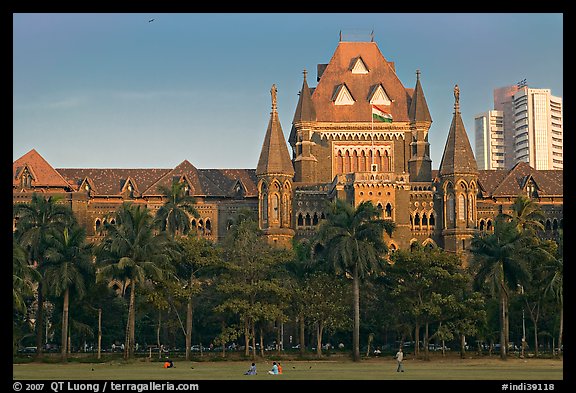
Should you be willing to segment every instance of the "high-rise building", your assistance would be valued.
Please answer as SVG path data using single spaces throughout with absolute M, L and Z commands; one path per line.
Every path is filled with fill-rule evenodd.
M 475 150 L 477 158 L 477 164 L 479 169 L 489 170 L 492 169 L 505 169 L 505 149 L 506 151 L 504 136 L 504 116 L 502 111 L 492 110 L 476 115 L 474 120 L 475 130 Z
M 509 169 L 520 162 L 525 162 L 536 169 L 546 170 L 563 169 L 563 152 L 562 99 L 551 95 L 550 89 L 535 89 L 521 84 L 494 89 L 494 110 L 475 115 L 475 129 L 476 143 L 475 150 L 478 166 L 482 169 Z
M 514 162 L 525 162 L 534 168 L 540 170 L 563 169 L 563 154 L 562 99 L 551 95 L 550 89 L 534 89 L 524 86 L 513 95 L 514 109 Z

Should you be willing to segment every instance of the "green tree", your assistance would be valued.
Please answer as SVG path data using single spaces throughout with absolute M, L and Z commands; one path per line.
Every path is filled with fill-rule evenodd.
M 332 331 L 342 328 L 346 328 L 350 326 L 350 318 L 346 316 L 350 314 L 350 305 L 345 301 L 349 296 L 349 287 L 342 277 L 334 278 L 331 274 L 320 272 L 312 274 L 305 278 L 303 285 L 303 294 L 307 301 L 307 306 L 304 312 L 307 320 L 315 324 L 317 341 L 316 345 L 318 357 L 322 355 L 322 339 L 325 330 Z
M 160 230 L 165 231 L 173 238 L 177 235 L 187 235 L 191 228 L 190 216 L 200 217 L 194 205 L 196 202 L 194 197 L 190 196 L 187 183 L 178 181 L 173 181 L 170 187 L 162 186 L 157 187 L 167 201 L 157 211 L 155 218 L 155 224 Z
M 13 238 L 13 267 L 12 271 L 13 275 L 13 309 L 21 313 L 26 313 L 27 309 L 24 297 L 33 295 L 34 283 L 38 281 L 42 278 L 38 271 L 28 264 L 25 250 Z
M 518 285 L 528 280 L 529 274 L 527 247 L 528 238 L 517 230 L 517 224 L 503 217 L 497 217 L 493 233 L 478 233 L 472 238 L 470 251 L 473 255 L 470 267 L 475 271 L 475 280 L 477 284 L 487 284 L 491 294 L 499 299 L 500 309 L 500 356 L 504 361 L 507 357 L 509 330 L 508 315 L 510 291 L 515 291 Z
M 62 230 L 68 224 L 72 222 L 73 216 L 71 209 L 67 206 L 61 203 L 62 198 L 58 196 L 45 196 L 34 192 L 29 203 L 17 203 L 13 209 L 13 217 L 17 220 L 15 236 L 18 242 L 27 252 L 28 261 L 35 266 L 42 278 L 38 281 L 37 296 L 37 307 L 35 327 L 36 334 L 37 358 L 41 358 L 43 354 L 44 308 L 45 285 L 43 280 L 44 274 L 44 253 L 47 247 L 47 237 L 51 231 L 57 229 Z
M 124 203 L 115 214 L 115 224 L 107 224 L 107 233 L 101 244 L 97 253 L 100 267 L 97 276 L 97 282 L 106 279 L 117 279 L 125 283 L 130 290 L 128 317 L 125 333 L 125 340 L 124 359 L 130 359 L 134 353 L 135 335 L 135 299 L 137 286 L 142 284 L 149 278 L 160 279 L 166 266 L 170 259 L 169 241 L 163 232 L 154 236 L 153 227 L 153 219 L 146 207 L 129 203 Z
M 322 246 L 321 253 L 325 261 L 330 264 L 336 274 L 344 274 L 352 277 L 353 308 L 354 312 L 353 323 L 353 361 L 360 361 L 360 280 L 383 269 L 388 248 L 384 240 L 384 233 L 391 235 L 396 225 L 392 221 L 379 219 L 381 211 L 369 201 L 363 202 L 355 208 L 343 200 L 338 199 L 328 205 L 326 219 L 319 228 L 318 237 L 319 241 Z
M 46 267 L 45 278 L 51 292 L 57 297 L 63 296 L 61 344 L 61 361 L 67 362 L 68 325 L 69 305 L 70 290 L 74 289 L 78 297 L 82 297 L 86 286 L 84 277 L 93 269 L 92 260 L 92 244 L 86 243 L 86 236 L 85 229 L 76 224 L 61 230 L 54 230 L 48 239 L 48 247 L 45 253 Z
M 216 307 L 215 312 L 230 312 L 238 316 L 244 332 L 245 342 L 245 355 L 249 356 L 250 340 L 253 348 L 252 356 L 255 357 L 257 325 L 276 321 L 281 323 L 285 318 L 284 310 L 288 294 L 279 277 L 283 271 L 282 267 L 291 257 L 287 250 L 273 248 L 260 233 L 257 221 L 248 215 L 243 214 L 229 232 L 224 243 L 224 270 L 218 281 L 217 288 L 225 296 L 222 303 Z
M 194 298 L 202 291 L 202 285 L 210 282 L 210 279 L 204 279 L 198 275 L 204 270 L 207 270 L 221 263 L 220 253 L 218 248 L 209 240 L 198 236 L 194 234 L 189 234 L 188 236 L 180 239 L 179 244 L 181 248 L 181 257 L 177 264 L 177 275 L 182 282 L 184 290 L 183 296 L 185 296 L 187 305 L 185 337 L 186 345 L 186 360 L 190 360 L 192 340 L 193 310 Z
M 548 284 L 545 290 L 547 294 L 551 293 L 559 306 L 559 327 L 558 348 L 559 352 L 562 347 L 563 333 L 563 258 L 563 231 L 560 229 L 559 238 L 557 245 L 557 250 L 555 256 L 548 267 Z

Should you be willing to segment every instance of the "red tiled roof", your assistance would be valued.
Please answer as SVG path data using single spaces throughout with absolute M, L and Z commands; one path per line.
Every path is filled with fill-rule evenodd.
M 390 111 L 395 121 L 409 121 L 408 113 L 410 96 L 408 92 L 413 89 L 406 89 L 398 78 L 391 63 L 385 59 L 375 42 L 340 42 L 332 58 L 323 72 L 317 87 L 313 90 L 312 97 L 318 121 L 351 122 L 371 121 L 371 106 L 368 97 L 373 86 L 381 83 L 388 97 L 394 102 L 390 105 Z M 335 87 L 345 84 L 356 101 L 353 105 L 334 105 L 332 98 Z M 361 57 L 369 72 L 365 74 L 353 74 L 350 69 L 351 60 Z
M 19 175 L 26 166 L 28 167 L 34 178 L 32 181 L 32 187 L 58 187 L 67 188 L 71 186 L 34 148 L 27 153 L 15 161 L 13 163 L 13 186 L 17 188 L 20 184 Z

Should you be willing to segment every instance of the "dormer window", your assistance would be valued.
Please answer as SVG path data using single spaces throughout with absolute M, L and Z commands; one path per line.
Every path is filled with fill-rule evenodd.
M 29 172 L 28 168 L 25 168 L 22 173 L 20 178 L 20 182 L 21 188 L 31 188 L 32 186 L 32 182 L 33 178 L 30 172 Z
M 339 84 L 335 89 L 331 99 L 335 105 L 352 105 L 356 102 L 349 90 L 345 84 Z
M 387 94 L 381 83 L 377 85 L 373 86 L 369 94 L 368 99 L 369 102 L 374 105 L 384 106 L 388 106 L 392 104 L 393 100 L 390 99 Z
M 358 57 L 352 60 L 351 69 L 352 74 L 368 74 L 368 70 L 366 66 L 361 57 Z

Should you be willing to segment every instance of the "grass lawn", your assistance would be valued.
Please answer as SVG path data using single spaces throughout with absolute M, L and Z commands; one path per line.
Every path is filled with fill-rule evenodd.
M 405 373 L 396 373 L 396 360 L 389 358 L 368 359 L 356 362 L 346 359 L 312 361 L 290 360 L 280 360 L 283 367 L 283 374 L 274 376 L 266 373 L 271 368 L 273 359 L 263 359 L 259 358 L 255 361 L 259 374 L 251 376 L 242 375 L 250 366 L 251 361 L 193 361 L 175 360 L 173 369 L 164 369 L 161 362 L 152 362 L 144 360 L 135 360 L 130 362 L 112 361 L 105 363 L 86 363 L 70 362 L 66 364 L 33 362 L 29 363 L 13 364 L 13 380 L 150 380 L 154 381 L 173 380 L 307 380 L 494 380 L 519 381 L 563 380 L 563 361 L 558 359 L 526 359 L 510 358 L 505 361 L 495 358 L 477 358 L 468 359 L 450 358 L 427 361 L 408 359 L 404 361 Z

